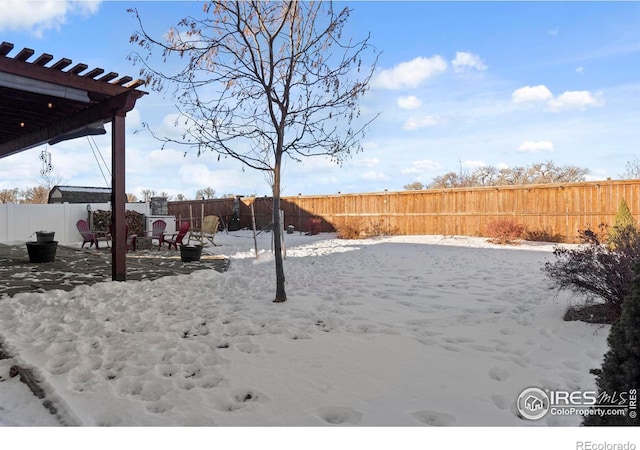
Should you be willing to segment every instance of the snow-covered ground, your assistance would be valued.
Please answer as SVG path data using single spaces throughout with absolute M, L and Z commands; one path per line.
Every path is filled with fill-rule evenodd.
M 0 424 L 7 426 L 306 426 L 496 426 L 514 427 L 578 426 L 580 416 L 548 416 L 536 422 L 519 418 L 515 405 L 519 393 L 527 387 L 575 390 L 596 388 L 589 369 L 601 366 L 609 327 L 562 321 L 562 316 L 571 299 L 564 294 L 557 296 L 540 270 L 544 263 L 553 259 L 553 244 L 525 243 L 519 246 L 497 246 L 481 238 L 430 236 L 401 236 L 339 241 L 332 233 L 313 236 L 286 234 L 287 303 L 274 304 L 275 280 L 269 233 L 258 235 L 259 259 L 255 257 L 252 232 L 243 231 L 216 235 L 217 247 L 207 247 L 205 251 L 228 256 L 232 262 L 228 272 L 203 271 L 151 281 L 107 282 L 77 288 L 71 292 L 53 291 L 0 298 L 0 337 L 15 359 L 0 361 Z M 17 364 L 33 368 L 59 415 L 51 415 L 23 384 L 9 376 L 9 366 Z

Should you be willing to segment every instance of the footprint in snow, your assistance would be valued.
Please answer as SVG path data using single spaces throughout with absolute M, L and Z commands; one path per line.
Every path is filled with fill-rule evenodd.
M 317 410 L 318 416 L 325 422 L 332 425 L 340 425 L 344 424 L 351 425 L 356 425 L 362 420 L 362 413 L 351 408 L 345 407 L 328 407 Z
M 422 411 L 418 411 L 411 413 L 411 416 L 419 422 L 425 425 L 434 426 L 454 426 L 457 421 L 456 417 L 449 414 L 431 410 L 424 410 Z
M 582 366 L 579 361 L 571 360 L 567 361 L 563 361 L 563 365 L 571 369 L 578 370 L 580 370 Z
M 250 354 L 253 353 L 259 353 L 261 348 L 257 345 L 252 343 L 244 342 L 236 345 L 236 348 L 241 352 Z
M 493 366 L 489 371 L 489 377 L 494 380 L 499 381 L 506 381 L 509 379 L 510 375 L 509 371 L 503 367 L 497 366 Z
M 152 401 L 145 403 L 145 409 L 149 412 L 155 414 L 163 414 L 168 411 L 174 407 L 169 403 L 164 401 Z
M 503 410 L 507 409 L 509 406 L 509 401 L 505 395 L 500 394 L 496 394 L 491 396 L 491 399 L 495 405 L 496 406 L 500 409 Z

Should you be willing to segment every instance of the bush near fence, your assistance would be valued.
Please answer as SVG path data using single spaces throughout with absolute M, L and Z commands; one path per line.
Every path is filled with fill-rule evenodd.
M 640 210 L 640 180 L 607 180 L 597 182 L 470 188 L 441 189 L 413 191 L 283 197 L 281 201 L 285 219 L 284 226 L 294 225 L 295 230 L 305 232 L 310 218 L 321 217 L 320 229 L 324 232 L 335 231 L 335 226 L 350 218 L 357 218 L 377 224 L 378 231 L 383 234 L 414 234 L 486 236 L 487 224 L 498 219 L 511 218 L 530 230 L 544 230 L 557 241 L 577 242 L 578 230 L 601 224 L 612 225 L 620 202 L 624 198 L 637 221 Z M 196 228 L 203 215 L 218 215 L 225 224 L 233 213 L 233 199 L 211 199 L 202 201 L 168 202 L 169 212 L 180 220 L 190 220 Z M 251 203 L 255 211 L 257 228 L 266 228 L 272 222 L 272 199 L 268 197 L 240 198 L 240 223 L 243 228 L 251 228 Z

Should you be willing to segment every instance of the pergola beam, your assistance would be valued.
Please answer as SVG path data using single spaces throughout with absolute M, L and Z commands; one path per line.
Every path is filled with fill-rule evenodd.
M 108 99 L 102 102 L 88 107 L 68 117 L 49 126 L 41 128 L 35 132 L 30 134 L 21 136 L 11 141 L 4 143 L 0 143 L 0 158 L 8 156 L 45 143 L 60 135 L 74 131 L 100 121 L 104 123 L 111 121 L 114 112 L 118 111 L 125 114 L 133 109 L 137 99 L 144 95 L 142 91 L 129 90 Z

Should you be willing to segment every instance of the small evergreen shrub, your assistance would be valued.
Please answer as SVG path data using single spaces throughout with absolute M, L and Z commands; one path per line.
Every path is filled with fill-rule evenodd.
M 595 369 L 590 372 L 596 376 L 599 397 L 613 396 L 615 392 L 618 396 L 622 393 L 628 394 L 633 390 L 637 390 L 640 385 L 640 259 L 635 263 L 633 279 L 629 286 L 629 294 L 625 299 L 620 317 L 616 320 L 612 326 L 607 340 L 609 349 L 604 358 L 602 369 Z M 635 414 L 617 415 L 591 415 L 584 417 L 583 426 L 640 426 L 640 420 Z
M 633 217 L 625 200 L 622 199 L 615 217 L 613 227 L 609 228 L 607 239 L 607 245 L 614 249 L 633 239 L 634 235 L 638 233 L 635 219 Z
M 491 238 L 489 242 L 500 244 L 511 244 L 519 242 L 524 238 L 526 229 L 525 226 L 512 219 L 497 219 L 488 223 L 486 229 L 486 235 Z

